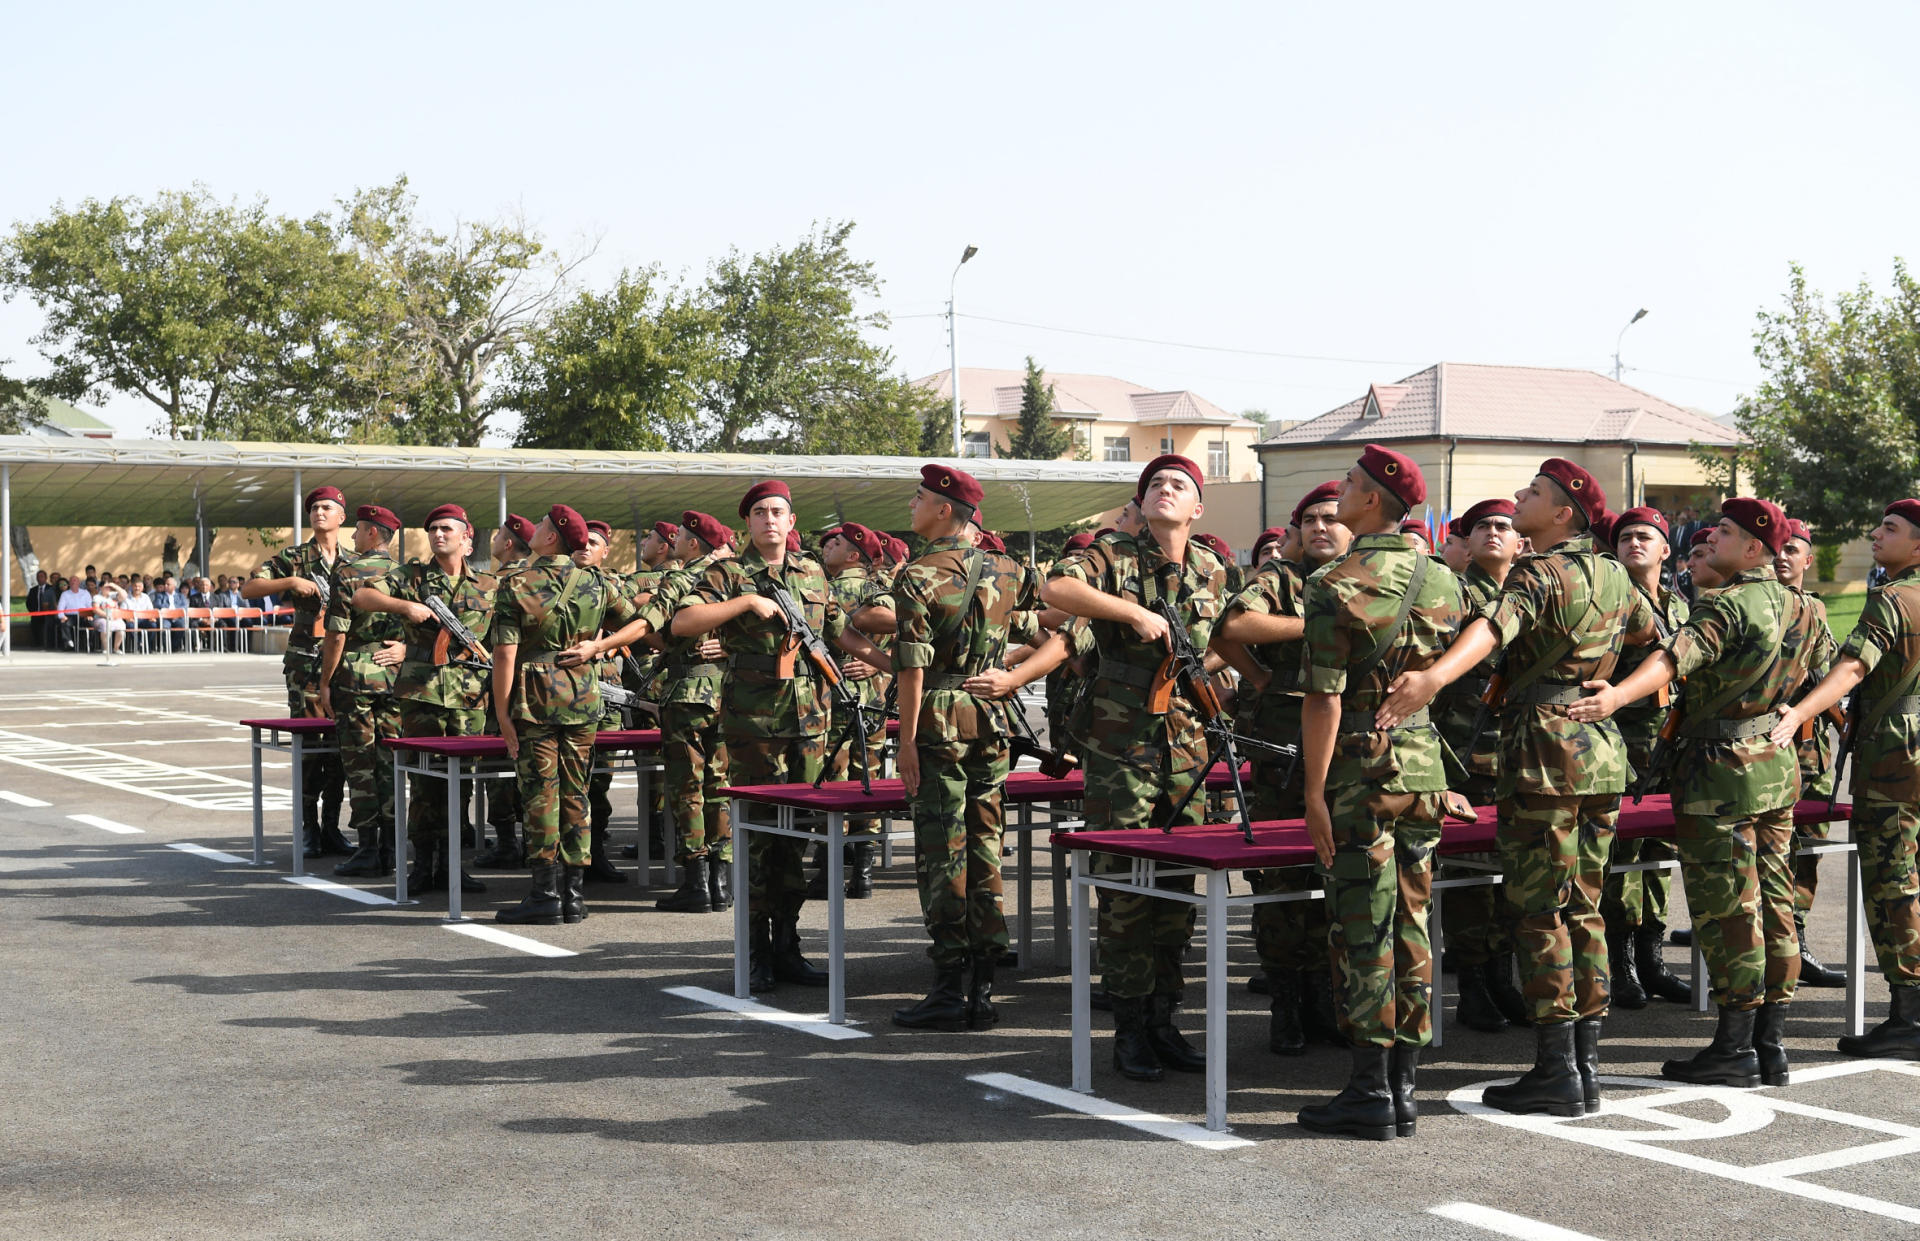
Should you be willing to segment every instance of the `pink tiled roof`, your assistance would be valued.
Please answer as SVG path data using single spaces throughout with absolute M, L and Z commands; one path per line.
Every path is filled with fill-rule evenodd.
M 1441 363 L 1389 385 L 1379 385 L 1331 411 L 1267 438 L 1262 445 L 1303 445 L 1330 442 L 1463 438 L 1573 443 L 1622 442 L 1684 445 L 1693 442 L 1730 446 L 1741 442 L 1738 431 L 1712 418 L 1586 370 Z M 1368 416 L 1370 397 L 1379 408 L 1380 416 Z
M 1189 390 L 1160 392 L 1111 376 L 1047 372 L 1046 379 L 1054 387 L 1055 407 L 1060 415 L 1123 423 L 1166 424 L 1198 424 L 1245 427 L 1254 425 Z M 1007 419 L 1017 417 L 1025 371 L 987 368 L 960 368 L 960 387 L 963 410 L 972 415 L 990 414 Z M 943 371 L 914 381 L 950 400 L 949 372 Z

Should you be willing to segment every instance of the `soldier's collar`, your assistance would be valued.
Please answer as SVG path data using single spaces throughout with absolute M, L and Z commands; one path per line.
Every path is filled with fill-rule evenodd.
M 1380 531 L 1354 536 L 1349 549 L 1364 546 L 1370 548 L 1384 548 L 1397 546 L 1410 552 L 1412 548 L 1407 546 L 1405 537 L 1397 529 L 1386 531 Z
M 958 534 L 937 537 L 926 544 L 927 550 L 969 549 L 973 545 Z
M 1761 565 L 1737 572 L 1727 584 L 1761 581 L 1778 581 L 1769 565 Z
M 1903 569 L 1899 573 L 1890 575 L 1886 580 L 1888 583 L 1906 580 L 1920 574 L 1920 564 Z

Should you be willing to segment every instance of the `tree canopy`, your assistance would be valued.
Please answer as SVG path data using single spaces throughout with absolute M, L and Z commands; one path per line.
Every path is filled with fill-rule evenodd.
M 1036 460 L 1055 460 L 1071 451 L 1075 445 L 1071 429 L 1056 421 L 1053 385 L 1046 382 L 1044 372 L 1030 355 L 1027 359 L 1018 420 L 1001 455 L 1005 457 Z

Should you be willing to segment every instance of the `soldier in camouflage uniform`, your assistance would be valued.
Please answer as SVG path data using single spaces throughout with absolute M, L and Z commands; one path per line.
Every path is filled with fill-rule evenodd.
M 496 779 L 483 782 L 487 798 L 487 821 L 495 830 L 495 843 L 474 860 L 478 868 L 518 868 L 524 865 L 524 854 L 516 837 L 516 824 L 520 821 L 521 807 L 516 780 Z M 518 570 L 530 556 L 529 542 L 535 529 L 534 523 L 519 514 L 508 514 L 506 522 L 493 533 L 490 551 L 496 585 Z M 498 735 L 497 709 L 490 692 L 485 695 L 486 733 Z
M 1817 637 L 1807 679 L 1793 697 L 1796 701 L 1812 689 L 1829 670 L 1838 652 L 1823 600 L 1803 588 L 1813 549 L 1810 528 L 1802 521 L 1789 519 L 1789 539 L 1774 558 L 1773 569 L 1778 580 L 1801 598 L 1817 617 Z M 1808 948 L 1804 925 L 1817 893 L 1820 854 L 1800 855 L 1797 833 L 1794 866 L 1796 936 L 1801 946 L 1800 987 L 1844 987 L 1846 974 L 1825 966 Z M 1832 792 L 1836 774 L 1833 770 L 1834 736 L 1824 719 L 1812 722 L 1796 746 L 1804 798 L 1825 798 Z M 1818 822 L 1799 829 L 1805 836 L 1825 841 L 1832 825 Z
M 1620 871 L 1620 866 L 1677 858 L 1673 844 L 1659 839 L 1615 840 L 1601 906 L 1609 939 L 1609 957 L 1613 972 L 1613 1004 L 1630 1010 L 1645 1007 L 1648 995 L 1687 1005 L 1692 999 L 1692 986 L 1672 973 L 1662 954 L 1671 883 L 1670 870 Z M 1689 618 L 1688 604 L 1675 592 L 1661 589 L 1660 568 L 1669 554 L 1666 519 L 1656 508 L 1635 507 L 1620 515 L 1613 528 L 1617 557 L 1653 613 L 1658 639 L 1663 645 Z M 1666 687 L 1615 713 L 1635 780 L 1636 797 L 1669 792 L 1666 775 L 1651 771 L 1657 738 L 1671 711 L 1675 686 Z M 1619 679 L 1631 675 L 1658 646 L 1650 644 L 1626 648 L 1615 672 Z
M 658 521 L 644 534 L 636 548 L 637 568 L 624 579 L 629 599 L 638 607 L 644 607 L 656 593 L 667 574 L 681 567 L 682 563 L 673 552 L 678 542 L 679 527 L 670 521 Z M 619 683 L 645 701 L 659 702 L 659 690 L 672 671 L 661 662 L 659 648 L 652 644 L 660 637 L 657 626 L 648 642 L 635 648 L 620 660 Z M 621 856 L 637 859 L 644 844 L 650 857 L 666 856 L 664 819 L 667 794 L 663 782 L 653 781 L 651 789 L 652 805 L 647 808 L 647 820 L 642 825 L 641 842 L 621 848 Z
M 460 737 L 484 734 L 488 693 L 487 644 L 498 581 L 492 573 L 473 569 L 463 552 L 472 531 L 466 513 L 459 505 L 443 504 L 430 511 L 425 524 L 431 559 L 392 567 L 383 579 L 359 586 L 351 601 L 356 610 L 395 617 L 402 628 L 406 654 L 394 684 L 402 735 L 409 737 Z M 449 826 L 444 786 L 437 780 L 416 775 L 410 784 L 408 834 L 419 869 L 429 881 L 420 889 L 445 890 L 450 880 L 447 852 Z M 426 600 L 441 600 L 483 645 L 481 649 L 467 648 L 440 627 Z M 460 878 L 462 892 L 485 892 L 485 885 L 463 871 Z
M 717 632 L 729 656 L 722 697 L 721 726 L 727 748 L 730 780 L 736 785 L 813 782 L 823 768 L 831 691 L 797 647 L 778 606 L 765 590 L 783 586 L 822 640 L 885 668 L 888 660 L 849 625 L 819 561 L 787 549 L 794 522 L 791 494 L 785 483 L 770 479 L 747 490 L 738 512 L 748 522 L 749 544 L 739 556 L 712 562 L 682 600 L 671 623 L 674 637 L 691 638 Z M 797 925 L 806 897 L 802 846 L 792 838 L 760 833 L 749 837 L 750 987 L 765 992 L 781 981 L 823 987 L 828 977 L 804 958 Z
M 1070 657 L 1048 675 L 1045 682 L 1046 716 L 1048 727 L 1048 744 L 1057 751 L 1081 756 L 1082 752 L 1068 727 L 1069 716 L 1082 694 L 1090 668 L 1087 662 L 1092 653 L 1093 645 L 1090 630 L 1075 618 L 1064 623 L 1059 632 L 1067 643 Z M 1062 561 L 1089 548 L 1095 539 L 1092 533 L 1081 533 L 1070 537 L 1063 546 Z
M 1331 1101 L 1301 1109 L 1298 1121 L 1310 1131 L 1377 1140 L 1414 1135 L 1417 1111 L 1413 1094 L 1420 1049 L 1431 1041 L 1430 1004 L 1434 971 L 1426 918 L 1447 790 L 1442 740 L 1423 711 L 1387 729 L 1373 715 L 1397 674 L 1430 665 L 1457 631 L 1462 617 L 1457 584 L 1443 563 L 1413 548 L 1395 524 L 1426 497 L 1424 479 L 1411 457 L 1369 443 L 1340 486 L 1335 518 L 1354 535 L 1348 555 L 1308 578 L 1303 602 L 1307 667 L 1301 725 L 1304 818 L 1320 864 L 1330 919 L 1330 954 L 1336 968 L 1337 1011 L 1353 1052 L 1351 1080 Z
M 386 615 L 356 611 L 351 603 L 360 586 L 380 582 L 394 567 L 386 546 L 401 524 L 391 510 L 368 504 L 357 509 L 352 553 L 340 555 L 333 568 L 322 649 L 320 709 L 337 723 L 336 733 L 345 770 L 351 807 L 351 822 L 361 848 L 335 871 L 344 875 L 383 875 L 390 872 L 395 858 L 392 757 L 379 749 L 379 740 L 402 735 L 394 682 L 405 650 L 399 623 Z
M 1607 686 L 1574 709 L 1579 718 L 1597 719 L 1680 678 L 1687 683 L 1672 790 L 1682 874 L 1699 947 L 1706 959 L 1720 1022 L 1712 1044 L 1690 1059 L 1665 1062 L 1663 1076 L 1695 1084 L 1745 1087 L 1788 1084 L 1789 1071 L 1782 1039 L 1800 963 L 1793 925 L 1790 855 L 1800 783 L 1796 754 L 1768 735 L 1804 674 L 1816 641 L 1813 610 L 1775 579 L 1769 563 L 1788 534 L 1785 516 L 1773 502 L 1742 497 L 1728 500 L 1708 545 L 1714 569 L 1727 583 L 1698 604 L 1684 627 L 1618 686 Z
M 1598 555 L 1589 527 L 1605 510 L 1604 494 L 1592 475 L 1573 462 L 1554 457 L 1516 497 L 1512 525 L 1536 550 L 1520 559 L 1495 597 L 1432 669 L 1402 676 L 1381 715 L 1394 724 L 1501 649 L 1506 690 L 1501 705 L 1498 839 L 1508 897 L 1521 914 L 1516 931 L 1523 985 L 1536 1038 L 1535 1066 L 1511 1086 L 1490 1087 L 1482 1099 L 1503 1111 L 1574 1116 L 1598 1109 L 1598 1049 L 1601 1025 L 1609 1005 L 1609 960 L 1598 906 L 1627 769 L 1618 728 L 1608 721 L 1581 722 L 1568 713 L 1583 695 L 1582 684 L 1611 674 L 1624 642 L 1645 643 L 1654 636 L 1651 610 L 1616 561 Z
M 589 861 L 581 876 L 584 882 L 624 884 L 629 878 L 613 864 L 608 836 L 613 809 L 610 795 L 612 770 L 595 770 L 590 777 L 588 791 L 589 831 Z M 571 556 L 576 566 L 598 575 L 606 592 L 619 595 L 637 610 L 639 606 L 629 576 L 612 572 L 603 567 L 611 544 L 612 528 L 608 522 L 587 520 L 588 544 Z M 608 648 L 594 670 L 597 680 L 617 684 L 623 682 L 623 661 L 618 647 Z M 603 710 L 597 726 L 602 730 L 620 730 L 637 726 L 631 711 L 623 710 L 602 698 Z
M 313 534 L 308 541 L 279 552 L 257 568 L 240 590 L 242 598 L 256 601 L 270 595 L 292 602 L 294 611 L 282 668 L 287 689 L 289 717 L 318 718 L 324 605 L 317 582 L 328 581 L 339 553 L 338 532 L 347 515 L 341 491 L 326 485 L 307 493 L 304 505 Z M 345 788 L 344 768 L 338 754 L 306 755 L 302 769 L 301 845 L 307 858 L 352 852 L 339 827 Z
M 1238 666 L 1228 651 L 1229 644 L 1242 644 L 1254 659 L 1255 674 L 1243 682 L 1237 724 L 1241 732 L 1285 744 L 1298 742 L 1306 672 L 1304 592 L 1310 574 L 1347 554 L 1352 535 L 1337 519 L 1339 481 L 1330 481 L 1313 488 L 1296 504 L 1289 524 L 1300 531 L 1306 558 L 1299 562 L 1271 557 L 1258 567 L 1247 587 L 1232 599 L 1215 634 L 1214 648 Z M 1308 899 L 1254 906 L 1253 930 L 1270 1004 L 1269 1050 L 1279 1055 L 1304 1055 L 1309 1037 L 1344 1045 L 1333 1001 L 1333 979 L 1328 959 L 1329 916 L 1325 902 Z M 1304 815 L 1305 768 L 1261 751 L 1253 751 L 1247 791 L 1254 820 L 1294 819 Z M 1318 877 L 1304 867 L 1249 871 L 1247 878 L 1255 893 L 1307 892 L 1318 886 Z M 1279 545 L 1278 535 L 1263 546 Z
M 1491 1034 L 1512 1025 L 1530 1025 L 1527 1006 L 1515 983 L 1513 927 L 1520 916 L 1507 897 L 1504 884 L 1467 886 L 1452 891 L 1445 903 L 1445 939 L 1448 956 L 1456 968 L 1459 989 L 1458 1018 L 1466 1027 Z M 1436 697 L 1432 713 L 1437 728 L 1465 771 L 1465 780 L 1454 787 L 1475 807 L 1497 802 L 1500 742 L 1497 719 L 1482 701 L 1496 669 L 1490 659 L 1447 687 Z M 1474 504 L 1457 521 L 1465 537 L 1468 560 L 1459 577 L 1463 607 L 1470 616 L 1477 615 L 1499 594 L 1519 552 L 1519 537 L 1512 527 L 1513 501 L 1494 497 Z
M 1871 537 L 1874 560 L 1888 574 L 1885 585 L 1871 591 L 1861 617 L 1820 686 L 1783 714 L 1771 737 L 1778 745 L 1789 745 L 1807 721 L 1815 721 L 1856 688 L 1850 714 L 1852 773 L 1852 835 L 1858 847 L 1867 925 L 1880 967 L 1890 988 L 1890 1016 L 1863 1035 L 1840 1037 L 1837 1048 L 1845 1055 L 1920 1061 L 1920 820 L 1920 771 L 1915 760 L 1920 748 L 1920 681 L 1920 499 L 1906 499 L 1888 505 Z
M 845 616 L 855 617 L 876 586 L 885 558 L 883 539 L 875 532 L 856 523 L 844 523 L 828 531 L 821 545 L 821 561 L 828 574 L 835 602 Z M 877 816 L 848 816 L 845 829 L 850 840 L 846 850 L 845 896 L 863 900 L 872 896 L 874 862 L 883 821 Z M 826 761 L 830 780 L 843 780 L 856 771 L 852 722 L 846 713 L 834 712 L 829 724 Z M 841 660 L 842 671 L 862 706 L 878 706 L 885 696 L 886 679 L 861 660 Z M 883 727 L 872 728 L 863 760 L 867 772 L 876 774 L 883 770 L 887 738 Z M 827 865 L 822 846 L 816 846 L 816 870 L 808 890 L 808 899 L 826 900 Z M 869 712 L 868 721 L 878 720 Z
M 590 537 L 585 520 L 569 506 L 555 505 L 536 529 L 528 562 L 497 586 L 493 622 L 493 693 L 503 737 L 515 762 L 525 816 L 526 855 L 533 886 L 520 904 L 495 915 L 503 923 L 548 925 L 585 919 L 583 882 L 591 851 L 586 802 L 596 734 L 604 712 L 595 663 L 608 651 L 640 639 L 647 630 L 630 601 L 601 574 L 576 565 L 570 556 L 586 548 Z M 623 627 L 601 640 L 592 636 L 609 623 Z
M 658 644 L 666 678 L 659 693 L 664 765 L 663 790 L 670 803 L 676 832 L 676 858 L 684 871 L 681 887 L 657 902 L 657 909 L 670 912 L 724 911 L 732 906 L 730 866 L 733 857 L 729 801 L 722 792 L 729 782 L 728 752 L 719 721 L 725 651 L 712 637 L 686 638 L 671 635 L 667 628 L 675 610 L 716 561 L 732 556 L 733 532 L 712 516 L 698 511 L 685 511 L 671 553 L 681 567 L 668 572 L 641 612 L 656 631 L 649 641 Z
M 1191 460 L 1168 453 L 1150 462 L 1141 474 L 1135 499 L 1149 526 L 1141 535 L 1102 534 L 1088 550 L 1055 564 L 1042 595 L 1049 606 L 1089 620 L 1097 654 L 1087 711 L 1084 814 L 1089 830 L 1161 828 L 1187 790 L 1203 776 L 1206 746 L 1202 723 L 1184 692 L 1159 676 L 1168 648 L 1167 622 L 1152 605 L 1163 598 L 1175 608 L 1196 650 L 1205 650 L 1225 603 L 1226 569 L 1212 552 L 1191 539 L 1192 524 L 1202 513 L 1203 472 Z M 1181 963 L 1195 922 L 1193 905 L 1102 890 L 1099 938 L 1105 986 L 1116 1022 L 1115 1067 L 1135 1080 L 1160 1080 L 1165 1068 L 1203 1072 L 1206 1059 L 1173 1026 L 1173 1012 L 1181 983 Z M 1195 796 L 1174 825 L 1200 823 L 1204 804 Z M 1095 854 L 1095 871 L 1124 870 L 1126 860 Z M 1193 891 L 1192 877 L 1163 880 L 1168 889 Z

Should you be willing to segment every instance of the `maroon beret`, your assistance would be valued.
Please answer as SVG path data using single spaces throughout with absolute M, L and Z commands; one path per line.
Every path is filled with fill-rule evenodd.
M 1648 506 L 1639 506 L 1630 509 L 1619 515 L 1613 525 L 1612 533 L 1613 541 L 1617 541 L 1629 526 L 1645 525 L 1658 531 L 1664 539 L 1670 539 L 1671 535 L 1669 525 L 1664 515 L 1658 509 Z
M 869 563 L 876 563 L 883 558 L 885 551 L 883 537 L 869 528 L 857 523 L 847 522 L 830 533 L 829 537 L 836 534 L 854 546 Z
M 921 488 L 973 510 L 978 510 L 983 498 L 983 489 L 975 478 L 961 470 L 929 462 L 921 467 Z
M 1068 554 L 1086 549 L 1092 545 L 1096 536 L 1091 532 L 1081 532 L 1068 538 L 1063 546 L 1062 555 Z
M 679 527 L 673 523 L 666 521 L 657 521 L 652 528 L 652 532 L 663 541 L 670 543 L 679 535 Z
M 1689 541 L 1689 550 L 1703 545 L 1707 542 L 1714 531 L 1715 527 L 1707 526 L 1695 531 Z
M 599 533 L 604 543 L 610 544 L 613 530 L 609 523 L 598 520 L 589 520 L 585 523 L 589 533 Z
M 523 544 L 530 544 L 536 529 L 536 524 L 527 518 L 521 515 L 509 513 L 503 526 Z
M 1005 555 L 1007 549 L 1003 539 L 997 533 L 982 530 L 976 541 L 976 548 Z
M 1766 545 L 1770 551 L 1778 553 L 1790 536 L 1788 520 L 1778 505 L 1769 500 L 1751 497 L 1734 497 L 1724 502 L 1721 507 L 1722 518 L 1729 519 Z
M 747 516 L 756 502 L 767 497 L 777 497 L 786 501 L 791 508 L 791 492 L 786 484 L 779 480 L 767 480 L 756 484 L 748 489 L 739 504 L 738 515 L 743 518 Z
M 1590 526 L 1596 523 L 1606 510 L 1606 497 L 1599 483 L 1586 469 L 1571 461 L 1561 458 L 1552 458 L 1542 463 L 1537 473 L 1552 480 L 1582 512 Z
M 908 545 L 901 539 L 891 536 L 887 536 L 886 545 L 886 553 L 890 562 L 895 565 L 903 564 L 907 561 L 909 553 Z
M 1799 519 L 1789 518 L 1787 522 L 1789 539 L 1800 539 L 1811 547 L 1813 543 L 1812 531 L 1806 523 Z
M 1900 516 L 1920 530 L 1920 499 L 1907 498 L 1890 503 L 1883 511 L 1883 517 L 1889 515 Z
M 467 526 L 471 532 L 472 525 L 464 509 L 460 505 L 448 503 L 438 506 L 429 513 L 422 527 L 431 527 L 435 522 L 444 518 L 451 518 Z
M 1254 542 L 1252 549 L 1252 557 L 1257 563 L 1263 550 L 1270 544 L 1284 541 L 1289 531 L 1282 527 L 1269 527 L 1261 532 Z
M 786 537 L 786 547 L 789 552 L 801 552 L 803 548 L 801 540 L 797 530 L 791 528 Z
M 343 494 L 338 488 L 328 485 L 324 485 L 311 490 L 305 498 L 303 509 L 309 509 L 316 503 L 322 501 L 331 501 L 345 508 Z
M 1488 517 L 1499 516 L 1510 518 L 1514 515 L 1516 507 L 1512 500 L 1505 498 L 1491 498 L 1480 501 L 1468 508 L 1458 520 L 1466 533 L 1470 535 L 1474 527 L 1482 520 Z
M 1093 534 L 1096 541 L 1101 537 L 1110 534 L 1117 533 L 1117 528 L 1110 526 L 1100 528 Z
M 560 535 L 564 546 L 571 552 L 582 551 L 588 544 L 588 528 L 584 518 L 573 508 L 564 504 L 556 504 L 550 509 L 547 520 Z
M 1430 547 L 1432 543 L 1432 534 L 1427 524 L 1419 519 L 1408 518 L 1400 523 L 1399 530 L 1402 534 L 1412 534 L 1417 535 L 1428 542 Z
M 1465 525 L 1463 518 L 1456 518 L 1448 522 L 1446 532 L 1448 538 L 1466 540 L 1470 533 L 1470 528 Z
M 1196 540 L 1209 548 L 1226 564 L 1234 564 L 1234 557 L 1230 544 L 1218 535 L 1206 533 L 1194 535 Z
M 681 525 L 711 549 L 733 546 L 734 538 L 732 530 L 713 517 L 701 511 L 689 510 L 683 512 Z
M 1602 513 L 1591 522 L 1590 529 L 1596 541 L 1609 547 L 1613 546 L 1615 526 L 1619 515 L 1604 509 Z
M 970 523 L 985 533 L 987 527 L 985 521 L 983 511 L 980 507 L 976 506 L 969 519 Z
M 1427 493 L 1423 475 L 1415 462 L 1406 455 L 1377 444 L 1367 444 L 1357 462 L 1367 474 L 1409 508 L 1425 501 Z
M 357 522 L 367 522 L 381 526 L 391 533 L 398 531 L 401 526 L 400 520 L 390 509 L 376 505 L 362 505 L 357 510 L 355 516 Z
M 1340 486 L 1340 480 L 1330 480 L 1314 487 L 1299 500 L 1292 512 L 1289 525 L 1299 526 L 1303 520 L 1306 509 L 1325 502 L 1337 499 Z
M 1148 463 L 1139 476 L 1134 500 L 1135 504 L 1143 504 L 1147 487 L 1154 475 L 1165 469 L 1177 469 L 1187 474 L 1193 481 L 1197 492 L 1203 492 L 1204 475 L 1200 467 L 1192 460 L 1184 456 L 1169 453 L 1156 457 Z

